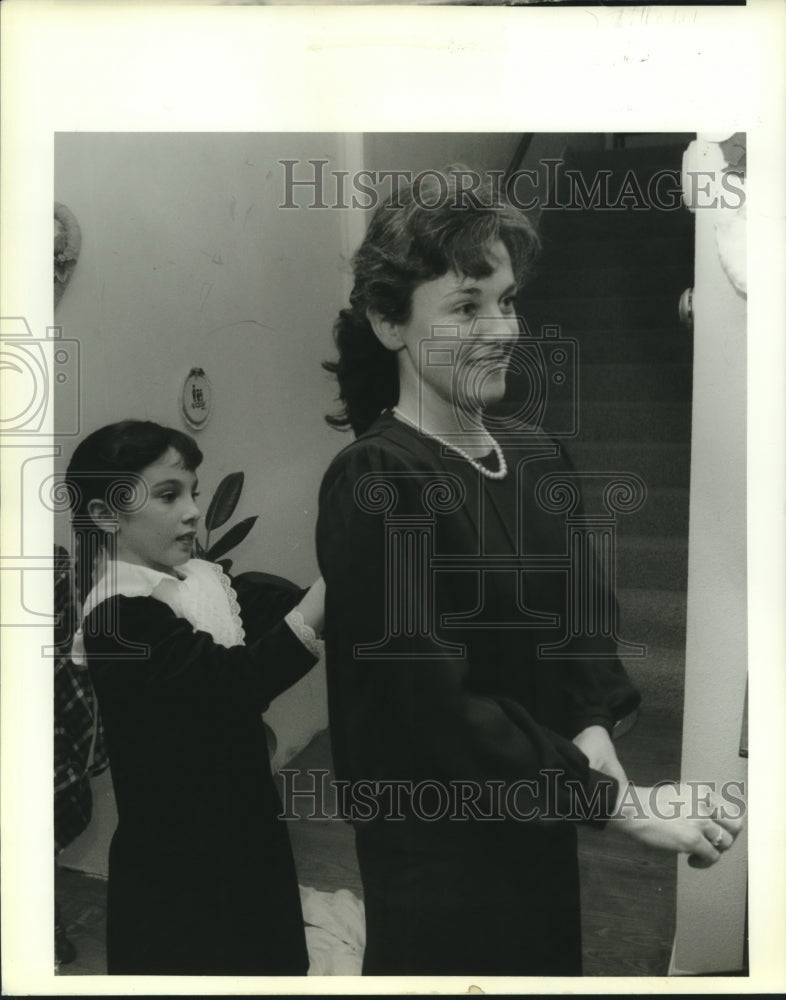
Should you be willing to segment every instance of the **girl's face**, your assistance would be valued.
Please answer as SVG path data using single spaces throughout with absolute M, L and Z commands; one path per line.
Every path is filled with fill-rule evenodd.
M 418 286 L 413 293 L 410 320 L 395 327 L 404 347 L 400 359 L 400 377 L 417 378 L 419 392 L 428 395 L 435 394 L 442 402 L 469 412 L 478 412 L 504 396 L 506 371 L 519 331 L 514 302 L 517 289 L 508 252 L 501 240 L 495 245 L 489 259 L 494 271 L 486 277 L 475 279 L 452 272 Z
M 184 563 L 190 558 L 200 513 L 195 503 L 197 480 L 196 473 L 185 469 L 178 452 L 171 448 L 155 462 L 138 473 L 147 488 L 147 500 L 139 511 L 119 515 L 116 537 L 116 555 L 118 559 L 164 572 Z

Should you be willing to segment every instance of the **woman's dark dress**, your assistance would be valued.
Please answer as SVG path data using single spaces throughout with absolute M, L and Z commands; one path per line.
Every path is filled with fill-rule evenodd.
M 483 791 L 475 806 L 429 822 L 405 806 L 402 819 L 353 817 L 368 922 L 364 974 L 580 975 L 581 941 L 575 823 L 558 818 L 521 821 L 533 809 L 565 817 L 573 803 L 564 780 L 577 781 L 589 801 L 598 793 L 593 821 L 602 824 L 616 795 L 616 782 L 594 771 L 570 739 L 592 723 L 608 727 L 636 707 L 639 700 L 610 644 L 604 659 L 560 660 L 539 658 L 538 644 L 556 642 L 560 628 L 510 626 L 523 617 L 517 599 L 532 610 L 557 613 L 565 625 L 566 572 L 524 572 L 518 596 L 515 570 L 488 570 L 481 575 L 487 624 L 445 624 L 442 615 L 474 611 L 482 601 L 479 569 L 451 569 L 444 556 L 558 555 L 566 553 L 565 517 L 547 513 L 534 500 L 534 484 L 543 474 L 567 469 L 553 442 L 540 435 L 521 448 L 505 447 L 509 475 L 497 482 L 483 477 L 465 460 L 385 412 L 370 430 L 338 455 L 323 479 L 317 535 L 319 563 L 326 582 L 326 649 L 331 732 L 337 777 L 350 782 L 390 780 L 476 783 Z M 406 635 L 406 616 L 415 621 L 418 609 L 386 606 L 386 573 L 392 567 L 391 588 L 401 587 L 402 563 L 386 533 L 385 518 L 415 537 L 429 519 L 422 490 L 437 474 L 464 488 L 465 498 L 452 512 L 432 514 L 433 555 L 442 558 L 427 616 L 436 626 L 432 635 Z M 536 780 L 533 794 L 493 808 L 492 781 L 508 786 L 521 779 Z M 370 657 L 355 648 L 383 639 L 387 613 L 397 634 L 394 658 L 389 645 Z M 464 646 L 447 657 L 438 641 Z M 428 503 L 445 509 L 437 490 Z M 367 474 L 389 485 L 373 488 Z M 439 814 L 434 802 L 422 808 Z
M 273 783 L 261 714 L 271 700 L 306 673 L 316 659 L 281 620 L 302 594 L 268 586 L 236 588 L 246 634 L 246 645 L 225 648 L 153 597 L 114 596 L 95 609 L 84 623 L 85 648 L 103 719 L 119 821 L 110 847 L 107 925 L 108 973 L 113 974 L 259 975 L 307 974 L 308 962 L 296 874 L 278 795 Z M 127 642 L 148 644 L 149 656 L 144 660 L 128 658 Z

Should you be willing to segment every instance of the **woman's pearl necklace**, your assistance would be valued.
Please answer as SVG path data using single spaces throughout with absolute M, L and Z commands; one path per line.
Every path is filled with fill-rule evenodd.
M 506 461 L 501 448 L 495 439 L 489 435 L 497 458 L 498 470 L 492 471 L 457 445 L 445 440 L 439 436 L 424 429 L 400 411 L 397 407 L 393 407 L 392 412 L 401 420 L 437 442 L 461 456 L 474 468 L 486 478 L 494 480 L 502 480 L 507 474 L 508 470 Z

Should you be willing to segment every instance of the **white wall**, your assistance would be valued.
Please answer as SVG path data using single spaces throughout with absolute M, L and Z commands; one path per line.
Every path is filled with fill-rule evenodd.
M 81 416 L 83 433 L 124 417 L 148 418 L 187 429 L 179 413 L 180 385 L 192 366 L 204 367 L 214 390 L 214 409 L 210 424 L 196 435 L 206 458 L 199 472 L 203 511 L 218 481 L 228 472 L 244 469 L 247 482 L 234 520 L 257 513 L 260 518 L 248 539 L 233 553 L 235 572 L 259 568 L 307 585 L 317 576 L 314 539 L 318 485 L 330 457 L 349 440 L 326 426 L 322 415 L 333 409 L 334 385 L 319 363 L 332 355 L 331 324 L 346 295 L 345 240 L 346 214 L 336 210 L 278 209 L 284 198 L 281 158 L 328 158 L 331 170 L 343 165 L 345 145 L 340 136 L 232 134 L 66 134 L 56 139 L 55 198 L 73 211 L 82 229 L 82 250 L 76 270 L 54 316 L 65 337 L 81 341 Z M 324 672 L 321 666 L 272 705 L 267 717 L 279 739 L 278 764 L 327 725 Z M 107 773 L 94 782 L 95 816 L 90 828 L 61 855 L 61 862 L 101 873 L 106 871 L 106 850 L 116 820 L 110 781 Z M 66 517 L 56 525 L 56 539 L 71 548 Z M 65 439 L 60 470 L 66 465 L 76 441 Z M 295 195 L 303 205 L 311 200 L 307 191 Z
M 321 136 L 70 134 L 57 137 L 55 197 L 74 211 L 84 233 L 81 258 L 55 316 L 66 337 L 78 337 L 82 347 L 82 421 L 85 432 L 125 416 L 146 417 L 186 428 L 179 415 L 179 388 L 192 365 L 205 368 L 214 388 L 214 415 L 197 437 L 205 455 L 199 484 L 205 501 L 224 473 L 243 468 L 248 478 L 237 517 L 259 513 L 261 521 L 236 555 L 236 569 L 263 568 L 308 584 L 316 572 L 313 538 L 316 492 L 326 461 L 344 441 L 321 418 L 332 406 L 333 387 L 319 362 L 332 355 L 331 324 L 344 295 L 340 268 L 341 212 L 278 209 L 284 191 L 279 158 L 326 156 L 335 162 L 340 154 L 337 137 Z
M 682 779 L 716 783 L 747 780 L 746 760 L 739 756 L 747 667 L 746 553 L 746 298 L 733 287 L 721 265 L 714 230 L 720 214 L 708 208 L 696 209 L 694 364 L 685 699 L 682 756 Z M 708 871 L 690 868 L 682 856 L 678 870 L 677 924 L 672 965 L 675 973 L 729 972 L 742 967 L 747 867 L 746 837 L 743 833 L 730 852 Z M 716 143 L 694 142 L 690 169 L 722 171 L 724 164 Z
M 475 170 L 482 172 L 491 169 L 506 170 L 522 136 L 517 133 L 438 133 L 366 133 L 364 137 L 364 157 L 367 168 L 371 170 L 408 170 L 415 174 L 424 170 L 441 168 L 455 162 L 459 162 Z M 386 181 L 383 190 L 387 192 L 390 188 L 390 181 Z

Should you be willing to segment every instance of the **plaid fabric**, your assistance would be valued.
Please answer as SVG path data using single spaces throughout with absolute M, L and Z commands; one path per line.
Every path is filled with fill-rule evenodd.
M 54 662 L 54 807 L 55 853 L 59 853 L 87 827 L 92 815 L 92 799 L 89 779 L 107 768 L 108 762 L 104 745 L 103 732 L 97 704 L 87 669 L 75 666 L 66 655 L 73 635 L 77 612 L 72 594 L 70 560 L 66 551 L 57 545 L 55 551 L 55 642 L 58 652 Z

